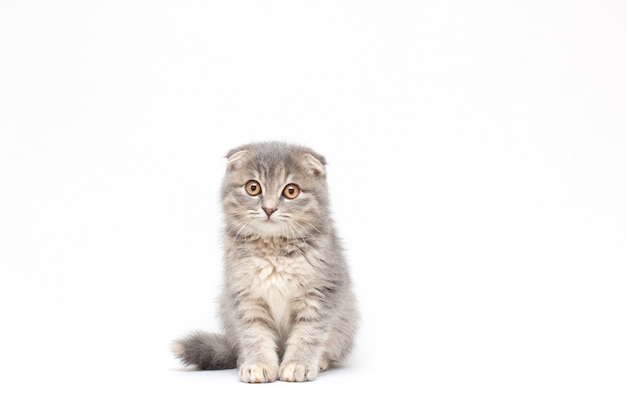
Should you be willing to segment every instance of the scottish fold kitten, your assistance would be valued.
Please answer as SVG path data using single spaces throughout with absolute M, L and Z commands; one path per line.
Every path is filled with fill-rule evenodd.
M 222 188 L 222 199 L 226 225 L 223 238 L 225 267 L 224 281 L 220 303 L 220 315 L 223 322 L 223 333 L 196 332 L 174 343 L 173 351 L 184 363 L 202 369 L 224 369 L 238 367 L 240 381 L 252 383 L 272 382 L 278 379 L 285 381 L 312 381 L 332 363 L 338 363 L 348 355 L 352 348 L 358 321 L 358 313 L 347 266 L 330 217 L 324 158 L 308 148 L 275 142 L 248 144 L 232 150 L 227 155 L 227 167 Z

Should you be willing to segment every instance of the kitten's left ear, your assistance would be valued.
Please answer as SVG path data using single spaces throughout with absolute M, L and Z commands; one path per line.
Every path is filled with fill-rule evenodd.
M 237 148 L 232 150 L 226 155 L 227 161 L 227 170 L 235 170 L 243 166 L 248 159 L 249 155 L 249 151 L 246 149 Z
M 326 173 L 325 166 L 326 162 L 324 157 L 320 155 L 311 153 L 306 153 L 303 157 L 305 167 L 308 172 L 313 175 L 317 177 L 321 178 L 325 177 Z

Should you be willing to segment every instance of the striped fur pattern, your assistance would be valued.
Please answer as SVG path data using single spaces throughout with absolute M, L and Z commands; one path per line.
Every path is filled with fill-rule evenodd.
M 186 364 L 202 369 L 221 369 L 238 367 L 241 381 L 253 383 L 271 382 L 279 379 L 285 381 L 311 381 L 332 364 L 341 362 L 351 352 L 358 322 L 358 313 L 345 260 L 330 217 L 324 158 L 308 148 L 276 142 L 248 144 L 227 153 L 227 167 L 222 189 L 222 200 L 226 223 L 224 237 L 225 277 L 220 305 L 223 333 L 196 332 L 174 343 L 173 351 Z

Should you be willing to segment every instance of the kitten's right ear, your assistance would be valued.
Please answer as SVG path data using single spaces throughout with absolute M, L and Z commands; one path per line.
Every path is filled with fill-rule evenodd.
M 232 150 L 226 155 L 227 161 L 227 168 L 230 172 L 230 170 L 236 170 L 242 167 L 249 158 L 249 151 L 245 149 L 238 148 L 233 150 Z
M 326 174 L 325 165 L 326 163 L 325 158 L 320 155 L 310 152 L 312 153 L 306 153 L 303 158 L 306 169 L 309 173 L 317 177 L 323 178 Z

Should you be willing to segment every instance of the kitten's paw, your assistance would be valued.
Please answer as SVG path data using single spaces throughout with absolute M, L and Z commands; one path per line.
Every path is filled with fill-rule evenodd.
M 324 354 L 320 360 L 319 367 L 320 372 L 327 370 L 330 365 L 330 360 L 326 354 Z
M 319 366 L 310 366 L 305 364 L 293 362 L 288 362 L 281 365 L 279 373 L 280 373 L 280 380 L 288 382 L 297 382 L 312 381 L 316 379 L 319 371 Z
M 239 374 L 241 382 L 254 383 L 263 383 L 272 382 L 276 380 L 278 376 L 278 367 L 274 365 L 259 363 L 244 363 L 239 368 Z

